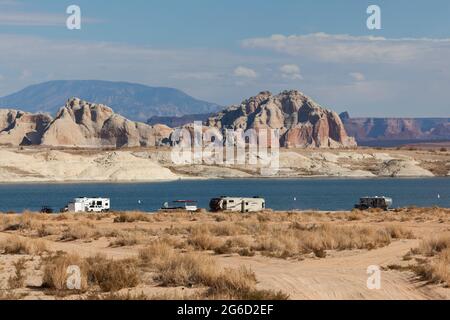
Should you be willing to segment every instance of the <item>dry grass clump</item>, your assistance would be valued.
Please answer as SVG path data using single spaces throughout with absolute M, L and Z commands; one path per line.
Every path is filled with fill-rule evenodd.
M 14 289 L 21 288 L 24 286 L 25 279 L 25 275 L 24 273 L 26 268 L 25 265 L 27 261 L 26 259 L 22 258 L 14 262 L 15 273 L 14 276 L 10 276 L 8 280 L 8 285 L 10 289 Z
M 292 223 L 288 229 L 277 228 L 256 238 L 256 243 L 253 247 L 254 250 L 263 252 L 262 254 L 273 257 L 281 258 L 300 257 L 305 254 L 313 253 L 316 257 L 326 257 L 326 250 L 374 249 L 390 244 L 391 240 L 395 238 L 412 237 L 411 233 L 399 227 L 390 226 L 383 228 L 376 228 L 356 226 L 343 226 L 327 224 L 306 224 Z
M 34 254 L 38 255 L 46 251 L 47 251 L 47 246 L 45 242 L 41 240 L 35 240 L 25 239 L 20 237 L 16 235 L 14 235 L 0 242 L 0 252 L 3 254 L 17 255 Z
M 254 255 L 254 251 L 251 248 L 251 242 L 247 237 L 241 236 L 236 236 L 226 240 L 223 244 L 214 248 L 214 252 L 217 254 L 223 254 L 238 253 L 245 256 L 250 256 Z
M 114 218 L 114 222 L 117 223 L 129 223 L 139 221 L 149 222 L 153 221 L 152 217 L 148 214 L 147 214 L 140 212 L 123 212 L 125 213 L 120 213 Z
M 245 229 L 235 223 L 227 222 L 223 222 L 221 223 L 213 224 L 210 228 L 211 233 L 212 233 L 217 236 L 233 236 L 243 234 L 245 233 Z
M 72 241 L 80 239 L 89 239 L 93 237 L 97 234 L 95 229 L 91 226 L 84 224 L 77 224 L 75 225 L 71 225 L 66 228 L 63 232 L 60 239 L 62 241 Z
M 188 238 L 187 241 L 188 245 L 190 245 L 194 247 L 194 249 L 201 250 L 214 250 L 214 249 L 222 244 L 222 240 L 218 238 L 211 235 L 208 230 L 204 230 L 201 228 L 197 228 L 199 229 L 194 229 L 191 234 Z
M 253 272 L 249 269 L 244 267 L 237 269 L 220 269 L 213 258 L 204 254 L 194 253 L 177 253 L 169 246 L 160 242 L 156 242 L 140 251 L 140 260 L 155 270 L 157 274 L 154 278 L 163 286 L 181 286 L 192 287 L 197 285 L 208 287 L 206 295 L 208 298 L 239 299 L 245 299 L 249 297 L 258 298 L 268 297 L 271 292 L 261 291 L 256 289 L 256 278 Z M 273 293 L 272 296 L 276 296 L 288 299 L 280 293 Z
M 18 215 L 14 215 L 2 217 L 2 231 L 22 231 L 37 228 L 37 222 L 33 220 L 33 216 L 31 213 L 25 212 L 25 213 Z
M 124 288 L 134 287 L 139 284 L 139 278 L 137 266 L 137 261 L 133 259 L 117 260 L 108 259 L 98 255 L 92 258 L 87 258 L 86 261 L 88 268 L 88 280 L 90 283 L 97 284 L 103 292 L 117 291 Z
M 416 258 L 416 261 L 420 264 L 416 265 L 408 266 L 410 270 L 414 271 L 421 279 L 433 283 L 438 283 L 443 284 L 448 287 L 450 284 L 450 234 L 440 234 L 442 235 L 433 236 L 422 240 L 418 248 L 412 249 L 404 258 L 404 260 L 411 260 L 413 256 L 419 254 L 424 256 L 427 258 Z
M 117 247 L 132 246 L 137 244 L 141 242 L 139 237 L 136 233 L 128 232 L 122 232 L 118 234 L 117 238 L 113 240 L 110 244 L 111 247 Z
M 145 263 L 155 265 L 160 265 L 161 260 L 169 256 L 172 252 L 172 247 L 166 243 L 161 241 L 156 241 L 152 243 L 143 248 L 139 251 L 139 259 Z
M 450 286 L 450 248 L 446 248 L 438 253 L 432 261 L 430 262 L 419 265 L 413 268 L 417 275 L 423 279 L 431 283 L 440 283 L 446 286 Z
M 103 292 L 117 291 L 124 288 L 135 287 L 139 282 L 139 278 L 137 266 L 137 261 L 132 259 L 120 260 L 116 260 L 108 259 L 102 256 L 98 255 L 94 257 L 83 259 L 76 255 L 61 254 L 46 259 L 44 268 L 43 287 L 63 291 L 68 290 L 67 282 L 69 277 L 68 270 L 68 266 L 77 266 L 81 273 L 81 286 L 80 291 L 84 291 L 97 285 Z
M 68 266 L 77 266 L 80 270 L 81 276 L 80 291 L 84 291 L 88 289 L 87 276 L 87 266 L 84 260 L 80 256 L 72 254 L 69 255 L 65 254 L 57 254 L 56 256 L 52 256 L 47 258 L 43 260 L 44 266 L 43 274 L 42 287 L 56 290 L 60 291 L 64 291 L 68 290 L 67 280 L 70 275 L 68 273 Z
M 32 253 L 32 249 L 28 241 L 19 237 L 20 236 L 12 236 L 0 242 L 0 250 L 4 254 L 28 254 Z
M 426 256 L 433 256 L 445 250 L 450 248 L 450 235 L 446 233 L 446 235 L 435 236 L 424 239 L 420 244 L 418 250 L 417 248 L 418 253 L 420 253 Z

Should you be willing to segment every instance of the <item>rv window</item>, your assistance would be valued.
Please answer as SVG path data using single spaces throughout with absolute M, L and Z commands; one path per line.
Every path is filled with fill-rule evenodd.
M 228 200 L 229 203 L 234 203 L 234 200 Z
M 97 201 L 97 205 L 102 205 L 102 201 Z

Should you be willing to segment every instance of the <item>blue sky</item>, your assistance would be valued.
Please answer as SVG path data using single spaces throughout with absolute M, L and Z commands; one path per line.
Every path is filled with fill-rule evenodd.
M 156 86 L 169 86 L 179 88 L 196 97 L 225 105 L 236 103 L 263 90 L 269 90 L 275 93 L 284 89 L 299 89 L 321 104 L 338 111 L 348 110 L 354 116 L 450 116 L 450 1 L 442 0 L 425 1 L 303 0 L 259 0 L 198 0 L 170 1 L 132 0 L 128 1 L 80 0 L 65 1 L 43 0 L 0 0 L 0 95 L 11 93 L 30 84 L 57 79 L 93 79 L 130 81 Z M 82 29 L 69 31 L 65 26 L 66 8 L 72 4 L 80 5 L 82 12 Z M 382 30 L 368 30 L 366 26 L 366 7 L 371 4 L 379 5 L 382 13 Z

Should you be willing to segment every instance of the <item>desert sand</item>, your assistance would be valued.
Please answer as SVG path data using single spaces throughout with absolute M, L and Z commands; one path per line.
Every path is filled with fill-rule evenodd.
M 412 208 L 392 211 L 312 212 L 264 212 L 252 214 L 221 213 L 217 214 L 204 213 L 190 214 L 181 212 L 150 214 L 140 213 L 76 214 L 50 215 L 26 213 L 22 215 L 0 215 L 0 297 L 7 299 L 249 299 L 450 299 L 450 210 L 435 208 L 426 209 Z M 74 261 L 87 267 L 98 279 L 89 281 L 81 291 L 66 290 L 65 285 L 65 268 Z M 379 289 L 367 289 L 367 267 L 377 265 L 381 271 L 381 285 Z

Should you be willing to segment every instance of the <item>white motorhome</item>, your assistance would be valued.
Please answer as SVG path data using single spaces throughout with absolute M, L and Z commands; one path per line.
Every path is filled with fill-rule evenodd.
M 71 202 L 67 205 L 67 211 L 72 212 L 105 212 L 109 211 L 110 207 L 110 198 L 99 198 L 79 197 L 81 198 L 76 198 Z
M 210 204 L 210 210 L 213 212 L 224 211 L 243 212 L 241 213 L 252 212 L 256 212 L 261 211 L 265 209 L 265 199 L 258 197 L 249 198 L 239 197 L 224 197 L 211 199 Z

